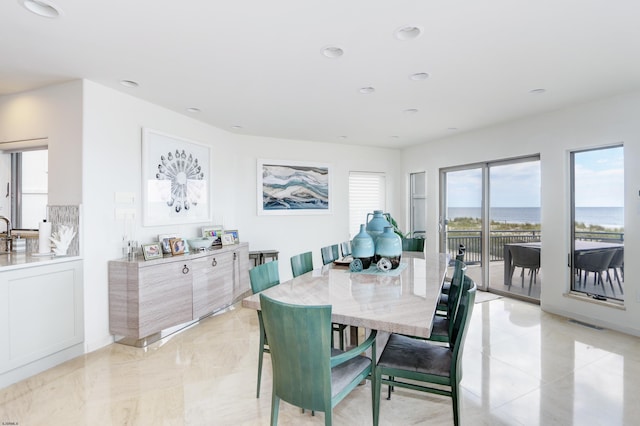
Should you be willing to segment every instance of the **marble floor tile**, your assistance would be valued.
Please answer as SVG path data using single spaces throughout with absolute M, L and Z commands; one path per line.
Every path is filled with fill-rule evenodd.
M 114 344 L 70 361 L 18 383 L 0 390 L 0 423 L 25 425 L 267 425 L 270 419 L 271 369 L 269 355 L 265 355 L 260 399 L 255 398 L 259 336 L 256 312 L 238 306 L 226 313 L 205 319 L 197 325 L 142 349 Z M 542 312 L 539 306 L 502 297 L 475 304 L 463 357 L 461 424 L 466 425 L 632 425 L 640 418 L 640 339 L 608 330 L 598 330 L 570 322 L 565 318 Z M 452 425 L 451 399 L 397 388 L 390 400 L 381 399 L 380 425 Z M 370 425 L 372 421 L 371 386 L 367 382 L 357 388 L 334 409 L 334 425 Z M 324 413 L 303 413 L 296 407 L 281 402 L 279 425 L 324 425 Z

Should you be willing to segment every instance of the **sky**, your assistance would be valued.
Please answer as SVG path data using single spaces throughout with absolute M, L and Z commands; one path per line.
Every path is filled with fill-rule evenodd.
M 575 152 L 576 207 L 622 207 L 624 187 L 623 147 Z M 540 173 L 539 160 L 505 165 L 491 166 L 490 171 L 490 198 L 492 207 L 540 207 Z M 472 169 L 447 173 L 448 207 L 480 207 L 481 203 L 482 174 L 480 169 Z

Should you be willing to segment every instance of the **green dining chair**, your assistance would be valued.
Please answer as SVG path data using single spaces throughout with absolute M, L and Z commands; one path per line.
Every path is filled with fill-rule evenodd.
M 279 278 L 278 260 L 269 262 L 256 266 L 249 271 L 250 283 L 253 293 L 255 294 L 274 286 L 280 283 Z M 263 353 L 270 353 L 269 345 L 265 334 L 261 311 L 257 311 L 259 326 L 260 340 L 258 365 L 257 388 L 256 397 L 260 398 L 261 375 L 263 362 Z
M 312 271 L 313 267 L 312 252 L 305 252 L 291 257 L 290 260 L 292 272 L 294 278 L 308 272 Z
M 471 278 L 461 273 L 460 275 L 463 281 L 455 286 L 459 290 L 453 290 L 456 292 L 449 295 L 454 303 L 450 303 L 451 309 L 448 311 L 446 316 L 434 316 L 431 334 L 427 340 L 441 342 L 449 343 L 456 317 L 458 314 L 462 293 L 464 288 L 469 288 L 470 284 Z
M 464 261 L 464 256 L 466 251 L 466 247 L 462 244 L 460 244 L 455 259 L 456 260 Z M 445 277 L 445 280 L 442 287 L 441 292 L 446 295 L 449 291 L 451 279 L 453 277 Z
M 452 308 L 452 304 L 458 301 L 454 299 L 459 296 L 451 297 L 451 295 L 457 290 L 458 292 L 461 288 L 455 284 L 462 284 L 462 278 L 460 274 L 465 275 L 467 267 L 462 260 L 457 257 L 454 261 L 454 272 L 448 284 L 448 290 L 445 294 L 442 290 L 439 296 L 439 300 L 436 311 L 436 315 L 443 316 L 448 316 Z
M 352 254 L 351 241 L 345 241 L 340 244 L 341 248 L 342 256 L 343 258 L 351 255 Z
M 402 238 L 402 247 L 403 251 L 419 252 L 423 252 L 424 250 L 425 238 Z
M 449 341 L 449 347 L 431 343 L 427 341 L 410 337 L 395 334 L 391 335 L 383 351 L 375 369 L 375 379 L 373 383 L 375 387 L 374 408 L 374 426 L 379 424 L 381 386 L 383 384 L 452 397 L 453 415 L 454 425 L 459 425 L 460 421 L 459 405 L 460 391 L 459 386 L 462 376 L 461 366 L 464 343 L 474 305 L 476 290 L 476 284 L 471 280 L 467 280 L 461 298 L 459 309 Z
M 324 265 L 331 263 L 339 258 L 339 244 L 328 246 L 321 248 L 321 253 L 323 264 Z
M 294 278 L 305 273 L 309 272 L 313 270 L 312 253 L 310 252 L 306 252 L 290 257 L 292 272 Z M 344 337 L 346 325 L 334 323 L 332 326 L 333 331 L 337 332 L 340 340 L 340 349 L 344 349 Z M 332 346 L 333 344 L 333 336 L 332 338 Z
M 265 330 L 269 339 L 273 376 L 273 383 L 271 413 L 271 425 L 277 425 L 280 399 L 301 408 L 325 413 L 325 425 L 332 425 L 332 409 L 364 380 L 374 378 L 376 356 L 375 351 L 376 331 L 372 331 L 368 338 L 360 345 L 346 352 L 331 348 L 331 305 L 315 306 L 292 305 L 274 300 L 261 293 L 260 302 Z M 370 359 L 362 354 L 370 347 L 372 355 Z M 372 408 L 373 410 L 374 387 L 372 386 Z

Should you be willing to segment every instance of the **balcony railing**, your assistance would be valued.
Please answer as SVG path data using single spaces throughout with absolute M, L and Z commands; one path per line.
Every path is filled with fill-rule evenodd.
M 466 247 L 465 258 L 465 263 L 472 264 L 478 264 L 482 262 L 482 231 L 478 230 L 449 230 L 447 233 L 447 243 L 448 251 L 452 258 L 457 254 L 458 248 L 461 244 Z M 490 232 L 489 249 L 490 261 L 504 261 L 504 244 L 536 242 L 540 241 L 540 230 L 518 231 L 502 231 L 494 231 Z M 576 232 L 576 239 L 593 241 L 614 242 L 624 242 L 624 233 L 616 232 Z

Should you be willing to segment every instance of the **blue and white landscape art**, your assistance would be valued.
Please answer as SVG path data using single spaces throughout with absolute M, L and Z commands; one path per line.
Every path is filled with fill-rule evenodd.
M 329 167 L 283 165 L 263 164 L 262 171 L 263 199 L 263 210 L 268 211 L 293 210 L 329 210 Z

